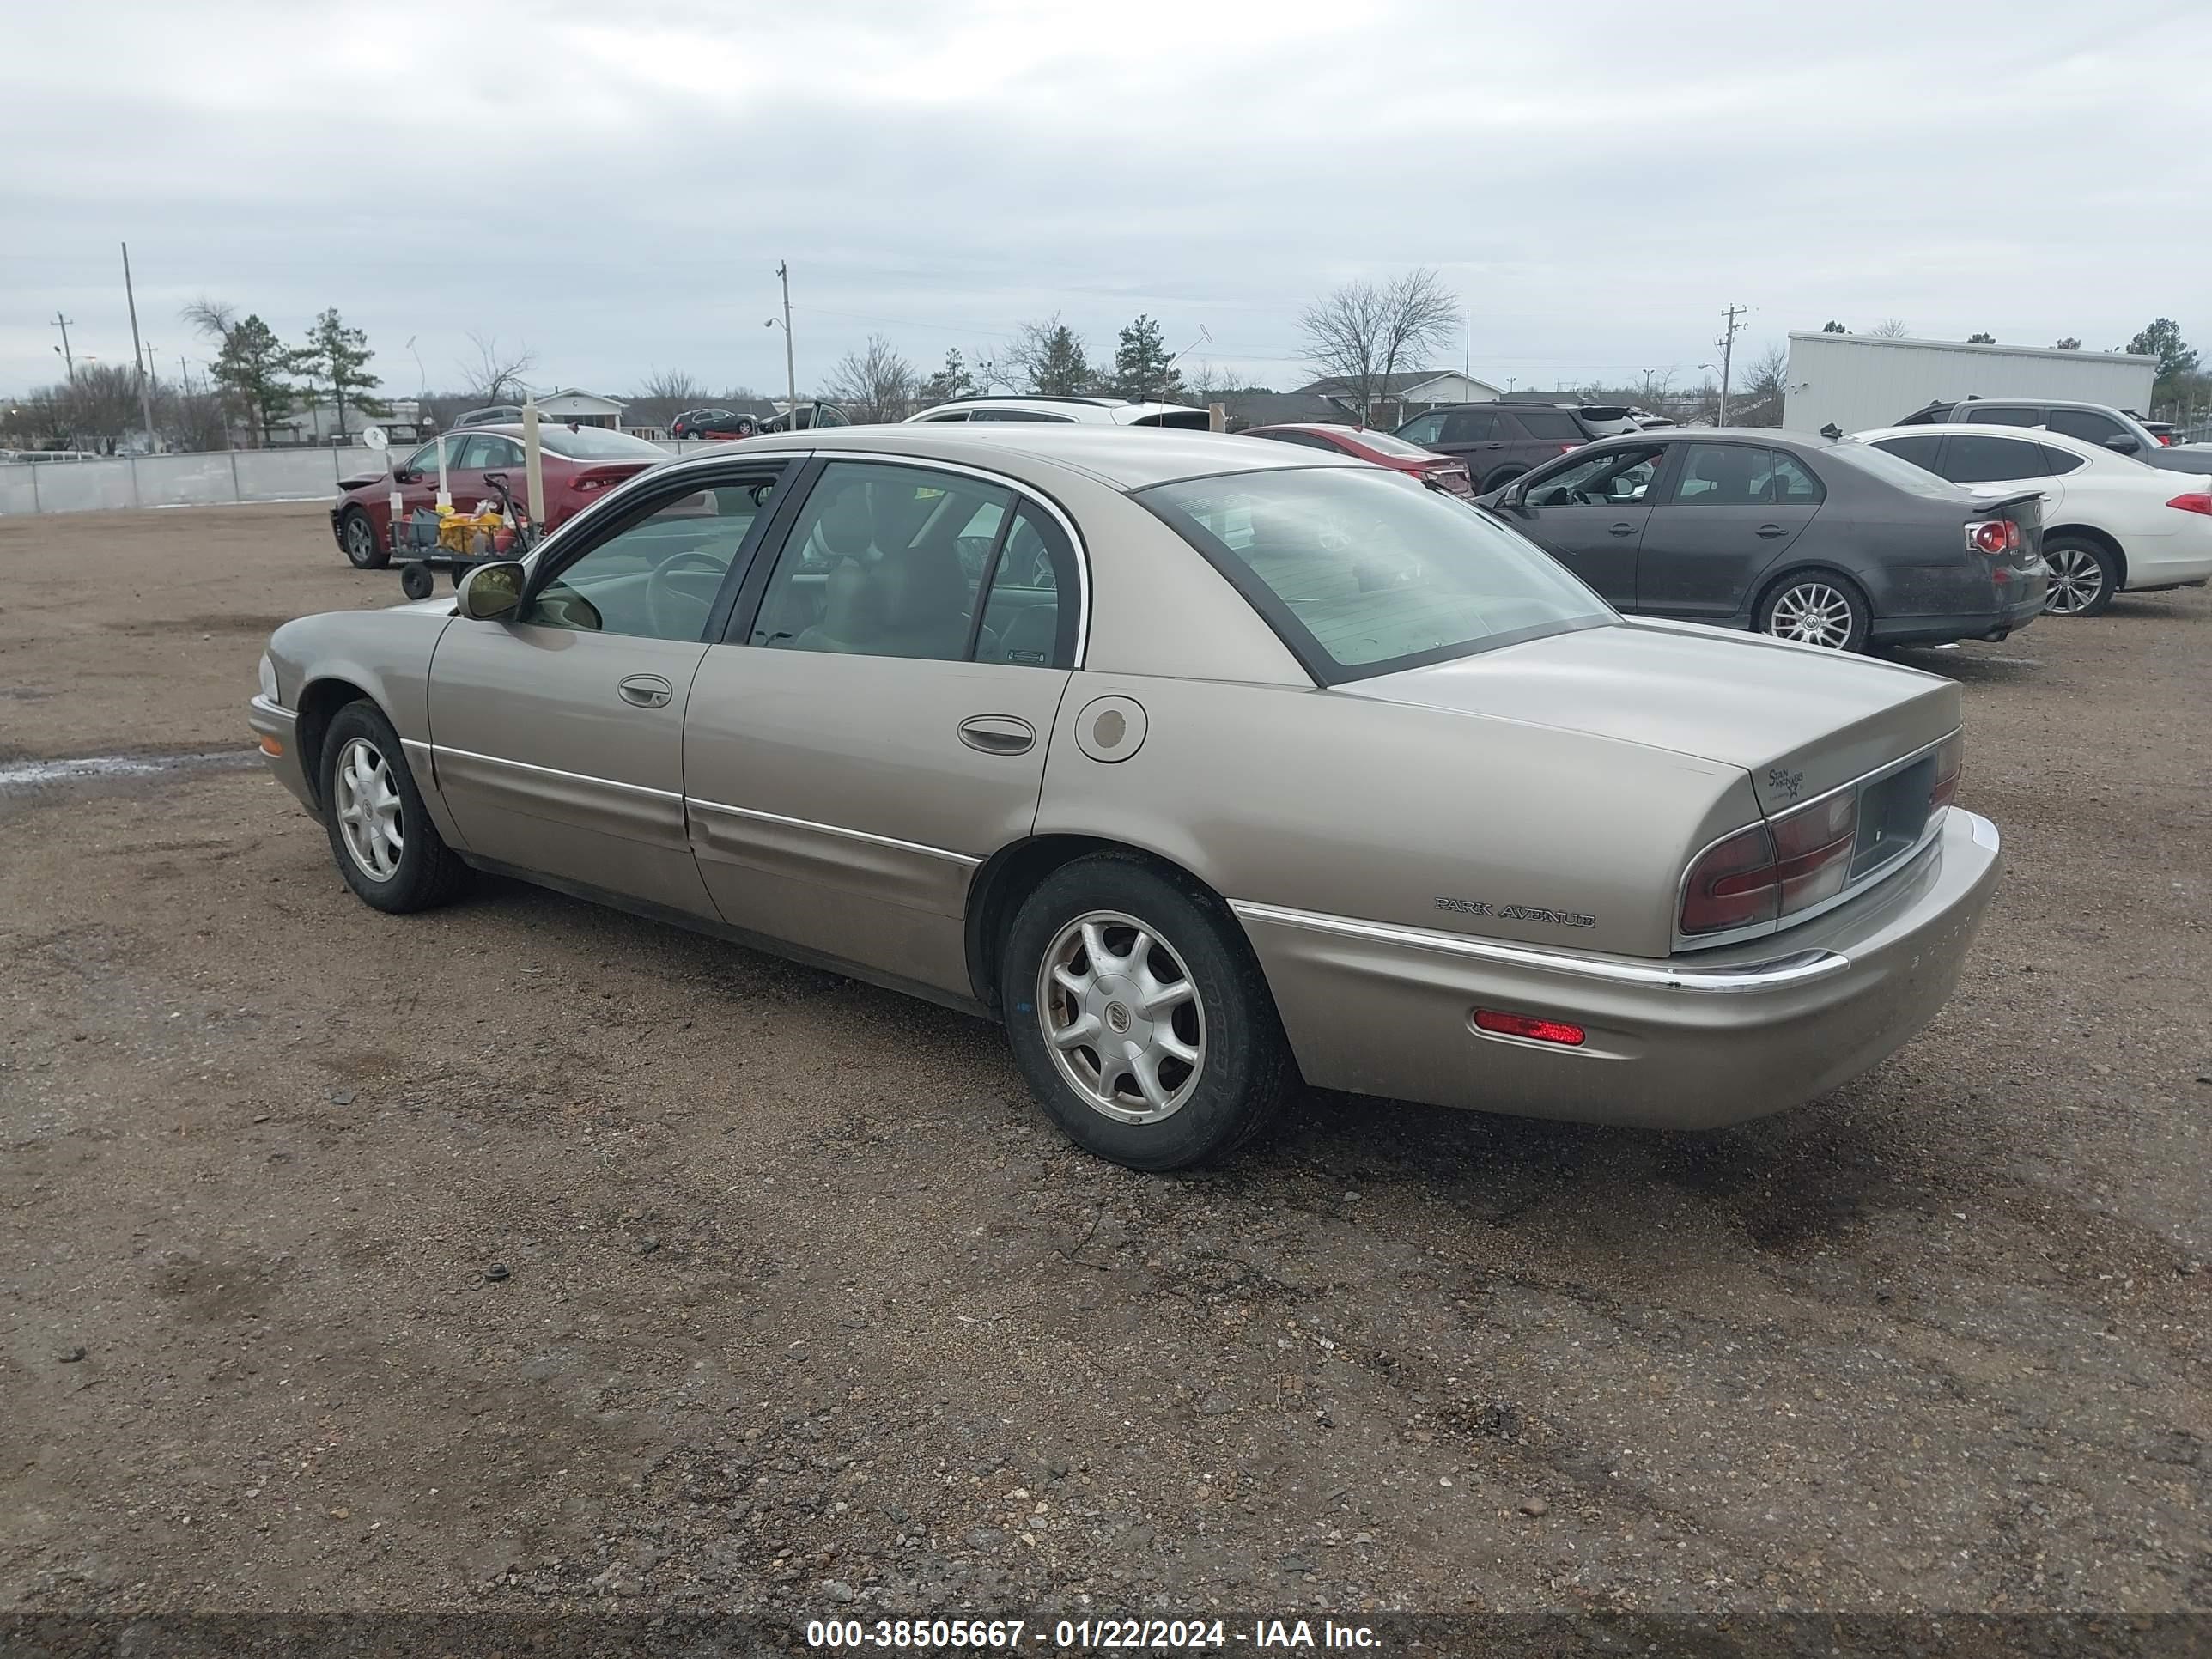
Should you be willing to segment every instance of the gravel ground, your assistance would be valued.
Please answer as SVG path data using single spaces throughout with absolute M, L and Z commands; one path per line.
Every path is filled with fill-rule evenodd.
M 2107 617 L 1913 659 L 1965 683 L 1971 749 L 1964 800 L 2002 826 L 2008 873 L 1954 1002 L 1925 1035 L 1860 1082 L 1777 1120 L 1700 1137 L 1594 1130 L 1321 1096 L 1221 1172 L 1147 1178 L 1073 1152 L 1034 1113 L 995 1030 L 928 1006 L 510 884 L 432 917 L 389 919 L 349 898 L 317 827 L 255 769 L 210 763 L 0 787 L 0 1246 L 6 1257 L 0 1424 L 0 1610 L 720 1608 L 782 1612 L 1602 1609 L 2177 1610 L 2212 1608 L 2205 1112 L 2212 1103 L 2212 596 L 2124 598 Z M 397 602 L 394 577 L 346 568 L 317 507 L 0 520 L 0 763 L 240 750 L 261 636 L 301 611 Z

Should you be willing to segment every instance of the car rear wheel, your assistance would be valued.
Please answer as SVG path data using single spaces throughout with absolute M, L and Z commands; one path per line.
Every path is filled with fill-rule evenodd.
M 1816 570 L 1793 574 L 1773 585 L 1762 601 L 1757 620 L 1757 630 L 1772 636 L 1850 653 L 1864 649 L 1870 622 L 1869 606 L 1861 588 L 1838 573 Z
M 2050 573 L 2045 613 L 2075 617 L 2094 617 L 2105 612 L 2118 587 L 2118 571 L 2110 553 L 2093 542 L 2077 538 L 2062 538 L 2045 543 L 2042 555 Z
M 363 508 L 349 507 L 340 519 L 339 535 L 342 548 L 349 562 L 358 568 L 381 568 L 388 563 L 390 551 L 380 543 L 370 519 Z
M 1159 1172 L 1220 1158 L 1255 1134 L 1295 1087 L 1297 1074 L 1270 994 L 1235 921 L 1212 895 L 1126 854 L 1103 854 L 1075 861 L 1050 875 L 1021 906 L 1010 929 L 1000 967 L 1000 999 L 1016 1058 L 1035 1097 L 1068 1137 L 1092 1152 L 1131 1168 Z
M 435 907 L 457 896 L 467 884 L 468 867 L 443 842 L 425 811 L 395 731 L 375 705 L 359 700 L 341 709 L 326 728 L 321 756 L 321 803 L 334 858 L 347 884 L 365 903 L 391 913 L 404 913 Z

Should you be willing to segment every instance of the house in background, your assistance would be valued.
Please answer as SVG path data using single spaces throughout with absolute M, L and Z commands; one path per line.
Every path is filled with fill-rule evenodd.
M 626 405 L 619 401 L 574 389 L 562 389 L 536 399 L 541 419 L 559 423 L 617 429 L 621 425 Z
M 1370 387 L 1371 406 L 1367 422 L 1378 428 L 1392 428 L 1432 408 L 1446 405 L 1495 401 L 1503 396 L 1502 389 L 1457 371 L 1423 369 L 1376 376 Z M 1297 389 L 1297 395 L 1323 397 L 1337 405 L 1355 425 L 1361 419 L 1357 382 L 1340 376 L 1323 377 Z

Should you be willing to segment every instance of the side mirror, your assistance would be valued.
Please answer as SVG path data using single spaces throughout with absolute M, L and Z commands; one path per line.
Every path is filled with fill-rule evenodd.
M 2130 434 L 2123 433 L 2112 435 L 2102 441 L 2105 447 L 2118 453 L 2132 455 L 2139 453 L 2141 447 L 2140 441 Z
M 457 594 L 457 610 L 460 616 L 477 620 L 500 620 L 514 614 L 520 604 L 526 574 L 525 566 L 518 562 L 503 562 L 475 567 L 461 580 Z
M 1500 499 L 1500 506 L 1504 509 L 1517 514 L 1526 512 L 1527 487 L 1523 481 L 1516 480 L 1509 483 Z

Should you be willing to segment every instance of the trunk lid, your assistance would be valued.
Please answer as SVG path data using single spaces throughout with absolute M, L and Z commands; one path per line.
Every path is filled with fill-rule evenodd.
M 1639 619 L 1526 641 L 1473 656 L 1340 686 L 1346 693 L 1539 726 L 1595 733 L 1740 768 L 1748 774 L 1763 811 L 1776 815 L 1938 741 L 1960 726 L 1961 693 L 1955 683 L 1917 670 L 1703 625 Z

